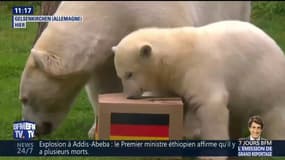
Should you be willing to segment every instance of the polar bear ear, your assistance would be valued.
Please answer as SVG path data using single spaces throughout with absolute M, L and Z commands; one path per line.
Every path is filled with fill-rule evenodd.
M 118 47 L 114 46 L 112 48 L 113 53 L 116 53 L 117 48 Z
M 150 44 L 144 44 L 140 49 L 140 56 L 144 58 L 149 58 L 151 56 L 152 52 L 152 48 Z
M 43 50 L 33 49 L 31 50 L 31 54 L 34 59 L 35 63 L 37 67 L 50 75 L 55 76 L 65 76 L 71 73 L 68 72 L 68 66 L 65 66 L 62 60 L 62 58 L 56 55 Z

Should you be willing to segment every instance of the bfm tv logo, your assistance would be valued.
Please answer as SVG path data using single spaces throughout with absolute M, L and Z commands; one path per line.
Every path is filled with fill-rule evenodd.
M 17 121 L 19 122 L 14 122 L 13 127 L 13 133 L 14 139 L 23 140 L 29 140 L 35 137 L 36 124 L 34 122 L 26 121 Z

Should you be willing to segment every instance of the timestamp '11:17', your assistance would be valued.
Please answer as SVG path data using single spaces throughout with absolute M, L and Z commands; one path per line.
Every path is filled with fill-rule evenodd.
M 12 9 L 12 13 L 15 15 L 32 15 L 34 13 L 34 9 L 33 6 L 14 6 Z

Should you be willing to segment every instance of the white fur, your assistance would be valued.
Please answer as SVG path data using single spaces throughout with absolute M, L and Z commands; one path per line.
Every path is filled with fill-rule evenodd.
M 141 94 L 141 89 L 149 91 L 169 90 L 183 97 L 188 105 L 189 114 L 196 116 L 200 127 L 200 136 L 204 139 L 230 139 L 229 129 L 230 119 L 230 113 L 234 117 L 239 117 L 240 124 L 249 118 L 248 117 L 254 114 L 259 114 L 264 117 L 265 123 L 268 129 L 265 129 L 265 136 L 269 139 L 285 139 L 285 101 L 284 97 L 285 93 L 285 59 L 284 54 L 280 48 L 274 40 L 260 29 L 249 23 L 238 21 L 223 21 L 214 23 L 201 27 L 153 28 L 147 28 L 136 31 L 124 37 L 116 47 L 115 60 L 115 65 L 117 73 L 123 82 L 123 86 L 128 96 L 136 96 Z M 140 56 L 141 45 L 148 43 L 152 48 L 151 56 L 147 59 Z M 133 72 L 133 77 L 127 80 L 124 76 L 128 72 Z M 241 130 L 241 126 L 236 126 Z
M 62 2 L 55 14 L 56 15 L 76 15 L 83 16 L 83 23 L 72 23 L 54 22 L 49 24 L 35 44 L 28 60 L 22 76 L 20 90 L 20 99 L 24 97 L 28 99 L 28 104 L 23 104 L 23 112 L 23 118 L 37 122 L 39 128 L 43 122 L 50 121 L 53 125 L 53 130 L 58 127 L 63 118 L 67 114 L 74 99 L 81 89 L 86 84 L 87 94 L 96 112 L 97 97 L 98 93 L 114 92 L 118 92 L 122 90 L 120 81 L 116 75 L 113 62 L 113 55 L 111 51 L 111 47 L 118 43 L 125 35 L 139 28 L 156 26 L 157 27 L 172 27 L 198 25 L 227 18 L 248 19 L 250 16 L 249 12 L 238 12 L 244 9 L 250 10 L 250 2 L 235 2 L 225 8 L 224 2 L 215 2 L 215 7 L 209 11 L 207 6 L 212 6 L 212 4 L 201 2 L 201 5 L 195 10 L 197 2 L 162 2 Z M 60 117 L 58 118 L 46 118 L 50 109 L 53 113 L 53 117 Z M 89 136 L 93 137 L 94 133 L 95 123 L 89 132 Z M 217 17 L 212 19 L 206 18 L 211 15 L 217 15 Z M 236 7 L 237 3 L 242 7 L 240 8 Z M 203 16 L 196 19 L 201 13 Z

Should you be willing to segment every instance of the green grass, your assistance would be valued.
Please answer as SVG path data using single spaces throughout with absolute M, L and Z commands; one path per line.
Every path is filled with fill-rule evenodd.
M 11 29 L 11 15 L 10 8 L 16 3 L 3 6 L 0 1 L 0 110 L 1 114 L 0 119 L 0 140 L 12 140 L 12 126 L 13 122 L 21 119 L 21 106 L 18 100 L 18 93 L 21 74 L 33 43 L 37 30 L 37 23 L 30 23 L 27 25 L 27 29 Z M 93 112 L 90 104 L 84 91 L 82 91 L 76 100 L 71 111 L 63 122 L 62 126 L 49 136 L 41 137 L 44 139 L 88 139 L 87 133 L 93 122 Z M 280 46 L 285 52 L 285 16 L 276 14 L 270 15 L 264 15 L 259 12 L 253 12 L 252 22 L 262 29 L 276 40 Z M 20 158 L 12 157 L 2 157 L 1 159 L 19 159 L 23 160 L 28 159 L 46 159 L 50 160 L 57 159 L 55 160 L 66 159 L 63 157 L 25 157 Z M 96 159 L 92 157 L 70 157 L 67 159 Z M 107 157 L 99 159 L 120 159 L 118 158 L 110 158 Z M 280 160 L 285 158 L 275 158 Z M 37 7 L 35 11 L 39 11 Z M 131 160 L 135 158 L 127 158 Z
M 285 51 L 285 16 L 281 15 L 268 16 L 258 15 L 252 15 L 252 23 L 254 23 L 254 24 L 262 29 L 274 39 L 281 48 L 282 48 L 283 52 Z M 285 3 L 284 4 L 285 6 Z
M 20 104 L 18 100 L 18 92 L 20 76 L 22 71 L 30 49 L 32 44 L 34 35 L 37 29 L 35 24 L 29 25 L 29 29 L 20 30 L 16 30 L 11 28 L 11 12 L 7 12 L 7 7 L 0 5 L 0 60 L 0 93 L 1 97 L 0 101 L 1 119 L 0 128 L 1 126 L 0 135 L 0 139 L 12 139 L 12 125 L 14 120 L 20 120 L 21 116 L 21 111 Z
M 21 119 L 21 106 L 18 100 L 19 90 L 19 85 L 21 74 L 33 43 L 37 30 L 37 23 L 28 23 L 27 28 L 25 29 L 11 29 L 11 13 L 9 9 L 11 7 L 0 6 L 0 42 L 1 46 L 0 51 L 0 93 L 1 97 L 0 102 L 0 109 L 2 114 L 1 119 L 0 128 L 1 126 L 0 135 L 0 139 L 12 139 L 12 125 L 14 121 Z M 93 113 L 91 105 L 88 101 L 86 93 L 82 91 L 76 101 L 72 109 L 67 118 L 63 123 L 61 127 L 52 134 L 48 136 L 42 137 L 45 139 L 88 139 L 87 133 L 93 122 Z M 80 129 L 77 127 L 80 126 Z

